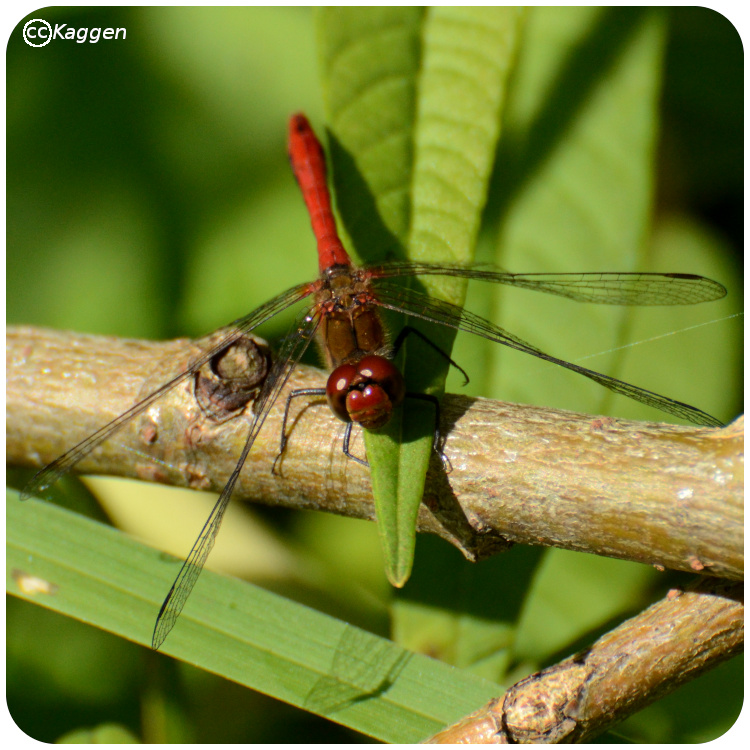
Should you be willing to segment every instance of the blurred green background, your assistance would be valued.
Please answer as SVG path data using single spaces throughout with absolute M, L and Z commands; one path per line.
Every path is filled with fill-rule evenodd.
M 77 27 L 126 27 L 128 40 L 80 44 L 68 42 L 33 50 L 21 39 L 22 20 L 7 45 L 7 321 L 121 336 L 157 338 L 203 334 L 240 316 L 292 284 L 312 278 L 316 270 L 309 224 L 288 167 L 285 146 L 287 115 L 303 109 L 319 127 L 323 122 L 312 10 L 297 8 L 198 8 L 52 9 L 41 14 L 47 21 Z M 357 736 L 328 722 L 12 598 L 8 602 L 7 704 L 18 725 L 33 738 L 52 742 L 68 732 L 110 724 L 144 741 L 249 742 L 351 742 Z M 735 294 L 728 309 L 739 312 L 742 265 L 742 46 L 733 25 L 711 10 L 677 8 L 669 12 L 654 227 L 667 243 L 711 245 Z M 463 598 L 482 581 L 492 584 L 497 605 L 526 598 L 515 639 L 516 675 L 565 655 L 686 578 L 624 563 L 571 554 L 520 549 L 474 568 L 434 539 L 421 539 L 417 551 L 417 568 L 404 596 L 431 604 L 435 582 L 449 579 L 447 567 L 460 572 L 448 589 Z M 389 633 L 385 610 L 393 596 L 385 582 L 373 525 L 313 514 L 262 510 L 262 521 L 274 543 L 323 560 L 332 591 L 342 580 L 359 586 L 378 604 L 348 615 L 375 632 Z M 684 742 L 709 740 L 731 724 L 741 705 L 741 664 L 738 658 L 628 721 L 620 730 L 635 740 Z M 659 344 L 650 352 L 662 374 L 686 359 L 705 356 L 702 335 L 732 347 L 729 371 L 714 372 L 713 391 L 696 405 L 728 420 L 741 410 L 741 320 L 732 319 L 680 334 L 682 352 L 658 360 Z M 345 605 L 309 586 L 273 581 L 269 584 L 341 616 Z M 289 327 L 288 315 L 258 332 L 274 341 Z M 718 316 L 707 308 L 699 311 L 702 324 Z M 399 623 L 399 638 L 420 645 Z M 650 377 L 634 381 L 649 387 Z

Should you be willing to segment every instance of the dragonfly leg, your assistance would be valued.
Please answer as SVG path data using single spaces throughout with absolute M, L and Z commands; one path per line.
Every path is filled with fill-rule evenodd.
M 350 459 L 366 467 L 369 467 L 369 463 L 365 460 L 353 455 L 349 450 L 351 435 L 354 422 L 347 422 L 342 445 L 342 450 L 345 456 Z
M 278 462 L 285 450 L 288 439 L 286 433 L 286 429 L 290 406 L 292 399 L 302 396 L 325 396 L 326 392 L 325 388 L 310 388 L 306 389 L 298 389 L 291 392 L 287 397 L 281 431 L 280 444 L 280 449 L 272 467 L 272 474 L 277 475 L 276 468 Z
M 442 436 L 440 430 L 440 406 L 439 401 L 436 396 L 429 394 L 411 393 L 407 393 L 405 397 L 425 401 L 431 403 L 435 410 L 435 423 L 433 437 L 433 449 L 439 456 L 443 465 L 444 470 L 449 473 L 453 470 L 450 461 L 441 448 Z
M 464 386 L 469 383 L 469 377 L 465 370 L 459 365 L 442 349 L 421 332 L 417 329 L 411 326 L 405 326 L 399 333 L 393 347 L 393 358 L 395 358 L 408 335 L 413 334 L 415 335 L 431 347 L 461 373 L 465 379 Z

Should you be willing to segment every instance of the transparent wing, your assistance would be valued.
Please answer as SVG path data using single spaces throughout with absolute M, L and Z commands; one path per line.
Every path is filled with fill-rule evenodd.
M 200 534 L 180 570 L 158 614 L 152 638 L 152 647 L 157 651 L 173 627 L 201 572 L 208 556 L 213 547 L 227 507 L 245 461 L 269 412 L 287 381 L 312 339 L 319 324 L 319 316 L 305 315 L 293 334 L 286 339 L 254 405 L 255 416 L 242 452 L 234 470 L 212 510 Z
M 575 301 L 602 304 L 651 306 L 660 305 L 688 305 L 720 299 L 726 295 L 726 290 L 721 284 L 705 277 L 689 274 L 667 273 L 612 273 L 516 274 L 457 265 L 441 264 L 425 264 L 405 262 L 389 264 L 368 269 L 375 278 L 439 275 L 471 279 L 539 291 L 564 297 Z
M 162 396 L 192 375 L 215 356 L 241 337 L 283 310 L 308 296 L 315 291 L 311 284 L 302 284 L 288 290 L 258 308 L 248 315 L 233 322 L 234 330 L 212 349 L 190 364 L 187 369 L 163 385 L 109 423 L 104 426 L 38 472 L 23 489 L 21 495 L 22 500 L 34 495 L 40 495 L 98 446 L 110 437 L 132 419 L 141 413 Z
M 549 355 L 525 341 L 484 319 L 447 302 L 436 299 L 412 290 L 390 287 L 385 284 L 378 286 L 378 302 L 384 307 L 407 315 L 468 332 L 532 355 L 580 374 L 617 393 L 698 425 L 721 427 L 723 423 L 712 416 L 694 407 L 624 382 L 617 379 Z

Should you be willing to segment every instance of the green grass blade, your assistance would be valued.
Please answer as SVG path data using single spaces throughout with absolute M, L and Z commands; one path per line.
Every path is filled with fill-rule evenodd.
M 475 708 L 501 690 L 498 686 L 426 657 L 408 651 L 387 640 L 246 583 L 205 571 L 187 606 L 162 649 L 167 654 L 387 742 L 416 742 Z M 116 530 L 50 504 L 34 500 L 19 502 L 17 491 L 6 492 L 7 550 L 7 591 L 147 647 L 158 608 L 181 561 L 143 545 Z M 50 583 L 51 589 L 29 588 L 34 581 Z

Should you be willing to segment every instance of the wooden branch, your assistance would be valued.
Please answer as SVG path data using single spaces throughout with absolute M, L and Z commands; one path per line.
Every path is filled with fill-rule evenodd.
M 599 418 L 557 410 L 446 395 L 442 407 L 442 430 L 453 469 L 447 476 L 436 458 L 432 464 L 419 517 L 419 529 L 440 535 L 461 549 L 469 559 L 479 559 L 507 547 L 507 542 L 561 547 L 682 570 L 704 571 L 719 577 L 743 578 L 743 442 L 741 422 L 720 430 Z M 18 327 L 7 330 L 7 457 L 10 464 L 39 467 L 46 464 L 166 382 L 219 340 L 216 335 L 199 341 L 142 342 Z M 243 410 L 227 411 L 200 391 L 193 376 L 163 396 L 75 467 L 82 473 L 112 474 L 220 492 L 234 467 L 252 419 L 252 401 Z M 282 393 L 262 429 L 235 490 L 236 499 L 297 508 L 318 509 L 354 517 L 375 519 L 368 472 L 340 452 L 344 425 L 333 417 L 321 399 L 295 404 L 288 427 L 289 442 L 274 474 L 270 471 L 278 453 L 281 420 L 285 397 Z M 325 383 L 325 374 L 311 367 L 299 367 L 287 388 L 314 387 Z M 352 452 L 365 453 L 359 431 L 355 430 Z
M 584 743 L 693 678 L 742 651 L 744 635 L 743 585 L 704 577 L 692 591 L 671 590 L 664 599 L 604 636 L 589 648 L 553 666 L 526 678 L 476 712 L 427 740 L 431 744 Z

